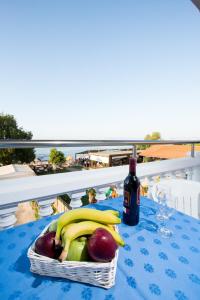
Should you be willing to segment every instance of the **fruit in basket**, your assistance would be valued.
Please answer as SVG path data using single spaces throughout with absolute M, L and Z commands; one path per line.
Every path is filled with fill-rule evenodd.
M 47 232 L 42 236 L 38 238 L 35 244 L 35 252 L 41 255 L 46 256 L 50 258 L 58 258 L 60 255 L 62 251 L 62 247 L 60 246 L 55 246 L 55 232 Z
M 103 228 L 97 228 L 90 238 L 89 237 L 88 246 L 88 252 L 90 256 L 94 261 L 99 262 L 108 262 L 112 260 L 115 256 L 115 253 L 118 247 L 116 242 L 111 233 L 107 230 Z
M 89 259 L 88 251 L 87 246 L 87 237 L 80 237 L 74 240 L 70 243 L 69 251 L 67 256 L 67 260 L 70 261 L 88 261 Z
M 86 208 L 77 208 L 79 209 L 72 210 L 65 213 L 58 219 L 57 226 L 55 241 L 56 245 L 60 243 L 60 239 L 61 231 L 64 226 L 77 220 L 87 220 L 94 221 L 105 224 L 117 224 L 121 223 L 121 219 L 117 217 L 118 213 L 119 212 L 108 210 L 110 211 L 102 211 L 94 209 Z
M 51 223 L 48 229 L 49 232 L 56 232 L 57 228 L 57 221 L 55 221 Z
M 111 213 L 116 216 L 119 217 L 120 214 L 118 210 L 104 210 L 104 212 Z
M 94 233 L 94 231 L 98 228 L 103 228 L 107 230 L 113 237 L 117 244 L 124 246 L 124 242 L 120 235 L 114 230 L 107 226 L 96 222 L 90 221 L 81 221 L 83 222 L 73 223 L 69 224 L 65 226 L 62 231 L 62 244 L 64 248 L 59 258 L 60 262 L 61 261 L 65 260 L 68 254 L 69 249 L 70 245 L 71 242 L 78 237 L 86 235 L 90 235 Z

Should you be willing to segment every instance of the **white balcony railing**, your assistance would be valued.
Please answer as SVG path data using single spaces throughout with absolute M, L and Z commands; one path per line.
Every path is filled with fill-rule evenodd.
M 81 171 L 51 175 L 38 176 L 0 181 L 0 228 L 2 229 L 14 226 L 16 219 L 15 214 L 18 204 L 32 200 L 38 200 L 40 209 L 39 213 L 40 217 L 52 214 L 51 204 L 55 201 L 56 196 L 67 193 L 71 198 L 71 205 L 73 208 L 81 205 L 80 198 L 87 188 L 94 187 L 97 191 L 97 199 L 102 199 L 104 194 L 105 188 L 113 184 L 114 184 L 118 187 L 118 191 L 121 195 L 123 191 L 123 181 L 128 173 L 128 166 L 118 166 L 109 168 Z M 156 176 L 165 177 L 180 177 L 200 181 L 200 156 L 195 157 L 191 157 L 159 161 L 138 164 L 137 169 L 137 174 L 141 181 L 146 180 L 150 187 Z

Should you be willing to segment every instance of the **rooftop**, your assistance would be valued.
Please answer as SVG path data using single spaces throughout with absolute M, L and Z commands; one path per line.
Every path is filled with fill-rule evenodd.
M 30 176 L 34 176 L 35 174 L 33 170 L 27 165 L 17 164 L 12 164 L 8 165 L 0 167 L 0 180 L 15 178 L 25 177 Z
M 132 150 L 113 150 L 115 151 L 111 150 L 110 151 L 108 150 L 104 150 L 106 151 L 97 152 L 93 152 L 90 154 L 97 156 L 109 157 L 112 156 L 122 156 L 132 154 Z
M 166 159 L 181 158 L 186 157 L 190 155 L 191 147 L 190 145 L 153 145 L 148 148 L 144 150 L 141 150 L 140 153 L 141 156 L 155 158 Z M 200 153 L 200 146 L 195 146 L 195 151 L 197 152 L 199 151 Z

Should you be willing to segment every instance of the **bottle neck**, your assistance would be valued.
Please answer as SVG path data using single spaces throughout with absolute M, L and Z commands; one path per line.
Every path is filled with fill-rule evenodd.
M 137 175 L 136 174 L 136 159 L 134 158 L 130 158 L 129 163 L 129 174 L 131 174 L 133 176 Z

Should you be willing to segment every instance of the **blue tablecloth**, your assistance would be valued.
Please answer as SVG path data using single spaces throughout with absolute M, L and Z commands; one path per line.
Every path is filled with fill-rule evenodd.
M 196 300 L 200 298 L 200 221 L 185 215 L 177 211 L 168 223 L 169 227 L 174 231 L 174 236 L 169 239 L 164 239 L 160 237 L 158 233 L 145 230 L 138 226 L 130 227 L 123 224 L 119 225 L 120 232 L 126 242 L 125 248 L 120 248 L 116 279 L 116 283 L 114 287 L 108 290 L 62 279 L 49 277 L 45 277 L 33 274 L 29 271 L 30 265 L 27 256 L 27 249 L 45 226 L 57 216 L 45 218 L 41 220 L 0 232 L 0 300 L 37 300 L 62 299 L 105 300 L 124 299 L 128 300 L 147 299 L 161 299 Z M 104 201 L 97 205 L 102 209 L 106 209 L 111 207 L 122 211 L 122 197 Z M 143 207 L 140 217 L 157 222 L 154 215 L 147 215 L 144 206 L 156 208 L 157 204 L 150 200 L 143 198 L 141 200 Z

